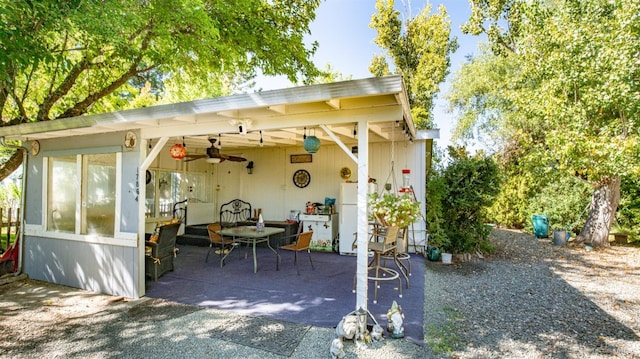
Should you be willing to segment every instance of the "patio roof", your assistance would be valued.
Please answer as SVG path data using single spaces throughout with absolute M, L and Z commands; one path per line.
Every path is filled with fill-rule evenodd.
M 133 130 L 140 130 L 142 139 L 168 138 L 172 141 L 181 142 L 183 136 L 187 146 L 193 148 L 206 148 L 210 146 L 208 136 L 221 136 L 225 148 L 246 148 L 259 146 L 261 136 L 264 146 L 298 146 L 302 144 L 305 127 L 308 136 L 312 131 L 321 140 L 333 141 L 337 138 L 346 145 L 357 145 L 357 140 L 354 135 L 357 119 L 366 119 L 369 130 L 369 142 L 394 141 L 433 138 L 433 135 L 417 134 L 411 115 L 402 77 L 395 75 L 308 86 L 288 88 L 214 98 L 107 113 L 98 114 L 4 127 L 0 127 L 0 137 L 23 140 L 36 140 Z M 323 124 L 332 134 L 318 127 Z M 240 133 L 239 125 L 244 126 L 245 133 Z

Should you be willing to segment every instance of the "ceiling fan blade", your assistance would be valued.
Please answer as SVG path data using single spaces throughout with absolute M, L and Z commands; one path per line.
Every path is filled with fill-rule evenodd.
M 187 162 L 188 162 L 199 159 L 203 158 L 207 158 L 208 156 L 209 155 L 199 154 L 196 154 L 192 155 L 188 155 L 184 157 L 184 161 Z
M 242 162 L 247 161 L 246 158 L 245 158 L 238 156 L 224 155 L 228 160 L 236 162 Z

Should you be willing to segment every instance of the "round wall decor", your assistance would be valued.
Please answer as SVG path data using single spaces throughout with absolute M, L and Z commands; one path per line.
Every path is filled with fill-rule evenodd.
M 345 179 L 345 180 L 350 178 L 352 174 L 351 169 L 348 167 L 343 167 L 342 169 L 341 167 L 340 174 L 341 178 Z
M 303 169 L 301 169 L 296 171 L 293 175 L 293 181 L 296 186 L 300 188 L 303 188 L 309 185 L 310 181 L 310 176 L 309 172 Z

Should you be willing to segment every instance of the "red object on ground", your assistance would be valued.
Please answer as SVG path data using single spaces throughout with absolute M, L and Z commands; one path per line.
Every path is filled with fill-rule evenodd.
M 9 261 L 13 261 L 13 272 L 17 272 L 18 268 L 18 256 L 19 252 L 18 248 L 19 244 L 19 240 L 15 240 L 17 241 L 10 245 L 6 252 L 4 252 L 0 258 L 0 263 L 3 263 Z

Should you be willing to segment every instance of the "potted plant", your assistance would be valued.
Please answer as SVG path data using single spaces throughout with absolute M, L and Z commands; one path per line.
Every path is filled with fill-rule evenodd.
M 392 226 L 396 226 L 400 228 L 406 228 L 414 222 L 421 216 L 420 207 L 420 203 L 416 202 L 407 192 L 401 194 L 397 194 L 390 192 L 386 192 L 380 196 L 377 192 L 369 195 L 369 199 L 370 215 L 381 220 L 383 225 Z
M 371 220 L 377 219 L 383 226 L 397 226 L 403 231 L 403 241 L 398 244 L 398 253 L 404 253 L 406 248 L 406 237 L 407 233 L 406 228 L 421 217 L 420 207 L 420 203 L 416 201 L 406 192 L 399 194 L 390 192 L 386 192 L 381 195 L 377 193 L 373 193 L 369 195 L 369 207 Z

